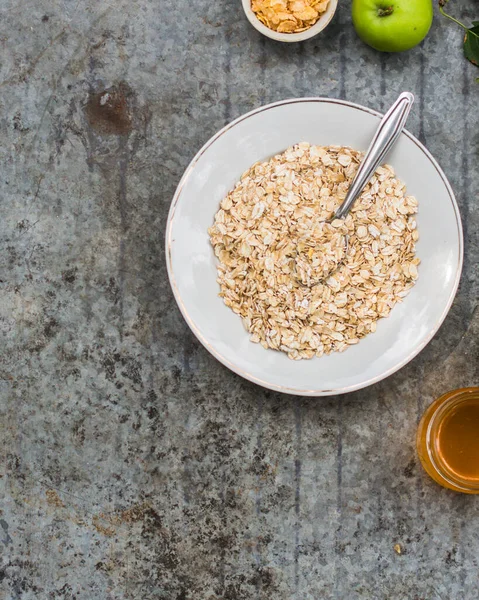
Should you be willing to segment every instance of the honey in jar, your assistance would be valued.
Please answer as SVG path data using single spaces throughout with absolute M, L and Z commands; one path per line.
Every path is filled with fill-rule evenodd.
M 424 414 L 419 425 L 417 437 L 417 443 L 418 455 L 425 470 L 436 482 L 450 489 L 464 493 L 479 494 L 479 387 L 471 387 L 456 390 L 446 393 L 430 405 Z

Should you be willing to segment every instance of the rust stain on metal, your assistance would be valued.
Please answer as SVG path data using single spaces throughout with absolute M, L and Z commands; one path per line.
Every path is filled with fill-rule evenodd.
M 110 537 L 116 533 L 116 528 L 124 524 L 131 524 L 140 522 L 151 531 L 156 531 L 162 534 L 167 533 L 162 529 L 160 516 L 156 512 L 147 502 L 143 504 L 135 505 L 127 509 L 113 512 L 114 513 L 103 513 L 93 516 L 92 523 L 96 530 L 101 533 Z
M 109 537 L 111 537 L 115 534 L 116 530 L 112 527 L 109 527 L 103 524 L 102 525 L 101 518 L 98 516 L 94 516 L 92 519 L 92 523 L 94 527 L 98 532 L 103 534 Z
M 91 93 L 85 108 L 85 114 L 91 128 L 101 134 L 112 135 L 128 135 L 131 131 L 133 127 L 132 122 L 132 105 L 133 93 L 130 87 L 124 81 L 119 84 L 101 91 Z
M 113 525 L 118 525 L 124 523 L 135 523 L 149 518 L 158 523 L 160 523 L 160 518 L 151 506 L 147 503 L 135 505 L 127 509 L 107 514 L 101 513 L 98 517 Z
M 55 490 L 49 489 L 50 490 L 46 490 L 45 494 L 47 499 L 47 503 L 51 506 L 61 508 L 65 507 L 65 505 Z

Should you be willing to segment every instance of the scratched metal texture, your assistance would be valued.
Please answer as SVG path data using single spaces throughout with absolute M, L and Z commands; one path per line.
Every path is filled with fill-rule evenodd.
M 319 37 L 301 45 L 281 45 L 261 37 L 244 19 L 239 0 L 21 0 L 0 0 L 0 203 L 0 329 L 0 598 L 11 600 L 159 600 L 478 599 L 479 504 L 476 498 L 452 493 L 430 482 L 418 463 L 413 441 L 419 417 L 433 398 L 454 387 L 479 384 L 478 238 L 479 140 L 479 71 L 461 56 L 462 31 L 436 13 L 432 31 L 422 46 L 402 55 L 380 55 L 359 41 L 351 25 L 349 0 L 342 0 L 332 24 Z M 325 399 L 296 398 L 266 391 L 230 373 L 204 350 L 189 331 L 174 302 L 167 279 L 163 246 L 168 206 L 183 171 L 200 146 L 224 124 L 248 110 L 279 99 L 317 95 L 343 98 L 383 111 L 404 88 L 419 98 L 408 127 L 435 155 L 449 177 L 460 204 L 466 240 L 464 274 L 454 306 L 437 336 L 413 362 L 385 381 L 357 393 Z M 477 1 L 450 2 L 450 10 L 467 22 L 479 17 Z

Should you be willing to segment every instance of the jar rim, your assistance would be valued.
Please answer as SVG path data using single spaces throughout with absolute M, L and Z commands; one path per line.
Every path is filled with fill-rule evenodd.
M 477 484 L 472 484 L 470 480 L 462 478 L 453 472 L 437 451 L 435 443 L 438 436 L 434 435 L 437 429 L 449 412 L 463 402 L 470 399 L 471 395 L 476 396 L 479 400 L 479 387 L 468 387 L 459 389 L 445 394 L 438 399 L 438 405 L 431 416 L 426 432 L 426 449 L 433 467 L 440 476 L 451 485 L 466 492 L 479 492 L 479 480 Z

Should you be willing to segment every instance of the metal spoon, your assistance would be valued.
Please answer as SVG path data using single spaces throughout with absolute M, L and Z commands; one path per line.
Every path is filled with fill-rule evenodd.
M 403 129 L 414 101 L 414 95 L 409 92 L 403 92 L 382 119 L 344 200 L 328 221 L 330 223 L 338 219 L 343 219 L 347 216 L 355 201 L 360 195 L 371 178 L 399 137 Z M 305 257 L 297 250 L 294 260 L 293 275 L 301 285 L 309 287 L 323 281 L 339 268 L 344 261 L 348 251 L 348 236 L 344 235 L 344 254 L 339 262 L 335 263 L 331 269 L 314 278 L 308 273 L 305 282 L 304 271 L 304 265 Z M 312 246 L 306 242 L 307 246 Z

